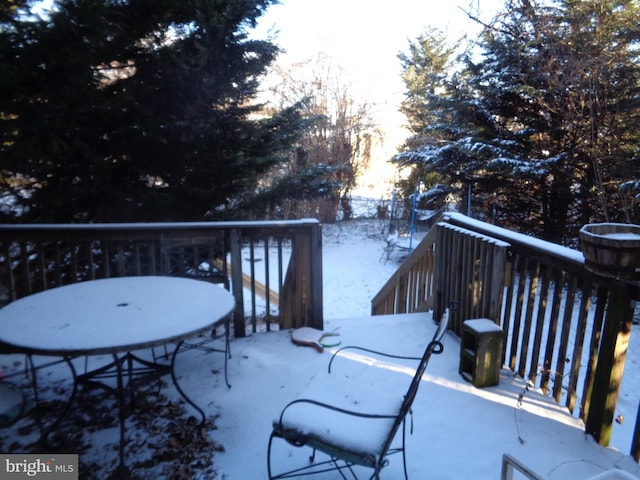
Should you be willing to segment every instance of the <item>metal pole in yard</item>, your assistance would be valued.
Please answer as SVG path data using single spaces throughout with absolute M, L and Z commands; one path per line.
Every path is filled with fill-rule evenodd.
M 412 242 L 414 230 L 415 215 L 418 192 L 419 191 L 420 179 L 418 179 L 415 189 L 413 197 L 412 206 L 411 223 L 410 228 L 410 233 L 409 252 L 413 251 L 412 250 Z

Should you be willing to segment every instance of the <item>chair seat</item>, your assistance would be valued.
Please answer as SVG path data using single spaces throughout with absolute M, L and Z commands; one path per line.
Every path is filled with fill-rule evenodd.
M 359 416 L 320 406 L 314 403 L 295 403 L 287 408 L 282 417 L 273 421 L 273 428 L 275 434 L 296 445 L 306 445 L 321 451 L 331 456 L 348 460 L 355 464 L 374 468 L 381 459 L 386 442 L 394 425 L 395 419 L 399 414 L 403 401 L 402 395 L 388 392 L 397 392 L 396 388 L 386 388 L 382 389 L 371 382 L 365 382 L 333 374 L 314 378 L 308 387 L 299 395 L 297 399 L 308 399 L 352 412 L 357 412 L 367 416 Z M 389 418 L 371 418 L 371 415 L 385 415 Z

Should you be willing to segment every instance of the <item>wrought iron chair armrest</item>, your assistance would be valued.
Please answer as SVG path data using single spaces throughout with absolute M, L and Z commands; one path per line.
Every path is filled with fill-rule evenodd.
M 359 350 L 389 358 L 408 360 L 421 361 L 423 357 L 400 355 L 392 354 L 354 345 L 349 345 L 340 348 L 333 353 L 328 364 L 328 373 L 331 373 L 331 370 L 334 359 L 343 351 L 349 349 Z M 427 350 L 434 354 L 440 354 L 444 349 L 442 342 L 442 340 L 447 330 L 449 322 L 449 316 L 447 311 L 439 323 L 438 327 L 431 342 L 427 346 Z M 458 309 L 456 305 L 454 309 Z M 451 303 L 454 305 L 455 301 Z
M 363 351 L 374 354 L 389 358 L 420 361 L 421 357 L 398 355 L 388 353 L 362 347 L 356 346 L 344 346 L 333 353 L 329 362 L 328 367 L 328 373 L 331 373 L 331 368 L 334 360 L 338 355 L 338 354 L 344 350 L 351 349 Z

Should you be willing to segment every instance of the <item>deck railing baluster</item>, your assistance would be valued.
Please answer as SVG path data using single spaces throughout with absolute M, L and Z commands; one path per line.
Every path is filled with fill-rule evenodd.
M 573 413 L 577 399 L 577 388 L 581 365 L 587 326 L 587 319 L 589 314 L 591 302 L 590 288 L 591 284 L 589 282 L 589 290 L 585 291 L 584 286 L 581 290 L 581 295 L 579 312 L 573 345 L 575 346 L 571 360 L 571 369 L 567 388 L 568 392 L 566 405 L 571 413 Z
M 563 292 L 562 286 L 564 282 L 564 273 L 555 269 L 554 276 L 554 281 L 552 287 L 552 305 L 547 334 L 545 353 L 542 368 L 541 381 L 540 386 L 544 393 L 548 393 L 550 379 L 553 372 L 553 355 L 555 343 L 557 335 L 558 321 Z
M 542 279 L 542 283 L 537 300 L 537 312 L 533 345 L 530 362 L 530 366 L 528 378 L 535 384 L 539 371 L 539 366 L 541 346 L 542 337 L 544 329 L 544 324 L 548 301 L 550 280 L 550 273 L 551 269 L 549 265 L 543 265 L 540 271 Z

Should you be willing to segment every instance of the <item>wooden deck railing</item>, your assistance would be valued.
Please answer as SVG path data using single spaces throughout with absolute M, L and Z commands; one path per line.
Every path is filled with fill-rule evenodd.
M 410 254 L 372 300 L 372 315 L 378 315 L 407 313 L 425 311 L 433 308 L 435 263 L 434 262 L 434 248 L 437 229 L 433 228 L 428 232 L 426 236 Z
M 462 331 L 462 321 L 472 318 L 488 318 L 499 324 L 503 292 L 505 266 L 509 244 L 491 237 L 441 221 L 437 226 L 437 234 L 435 248 L 436 261 L 434 311 L 441 312 L 454 301 L 457 306 L 450 316 L 451 329 L 460 335 Z M 447 259 L 439 262 L 438 259 Z
M 438 222 L 395 272 L 372 301 L 372 315 L 426 311 L 433 308 L 438 320 L 446 305 L 456 302 L 456 309 L 449 314 L 450 329 L 460 335 L 462 328 L 462 321 L 472 318 L 489 318 L 499 323 L 500 318 L 506 260 L 509 244 L 464 228 L 444 222 Z
M 457 301 L 460 307 L 456 319 L 458 327 L 465 319 L 483 317 L 492 318 L 503 327 L 505 338 L 503 364 L 518 375 L 531 381 L 585 421 L 587 431 L 603 445 L 609 443 L 633 316 L 632 298 L 638 298 L 637 286 L 594 274 L 586 269 L 583 253 L 485 223 L 456 213 L 446 214 L 372 301 L 373 314 L 418 311 L 433 306 L 436 318 L 450 301 Z M 640 414 L 630 453 L 640 460 Z M 418 305 L 411 300 L 420 297 Z
M 322 329 L 323 321 L 322 296 L 322 247 L 321 226 L 315 219 L 283 222 L 230 222 L 45 225 L 0 225 L 0 301 L 6 303 L 27 295 L 58 286 L 92 279 L 136 275 L 174 275 L 194 277 L 222 284 L 233 292 L 236 301 L 234 316 L 234 335 L 243 337 L 248 329 L 254 331 L 262 324 L 268 329 L 276 322 L 282 329 L 305 325 Z

